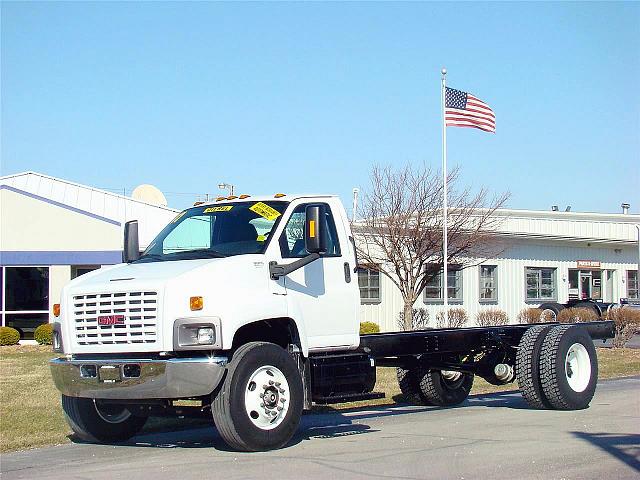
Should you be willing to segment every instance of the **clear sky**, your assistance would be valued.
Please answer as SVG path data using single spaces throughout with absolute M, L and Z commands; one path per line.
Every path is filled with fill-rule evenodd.
M 640 212 L 640 3 L 23 3 L 1 2 L 2 175 L 31 170 L 93 186 L 129 192 L 140 183 L 152 183 L 165 192 L 172 207 L 187 207 L 199 192 L 217 195 L 220 181 L 236 184 L 236 193 L 325 192 L 340 194 L 349 209 L 352 187 L 366 188 L 372 164 L 426 164 L 441 168 L 440 67 L 448 67 L 447 85 L 473 93 L 494 108 L 497 118 L 497 134 L 462 128 L 448 128 L 449 165 L 460 165 L 463 184 L 511 192 L 510 207 L 532 209 L 571 205 L 574 211 L 619 212 L 622 201 L 632 203 L 632 212 Z

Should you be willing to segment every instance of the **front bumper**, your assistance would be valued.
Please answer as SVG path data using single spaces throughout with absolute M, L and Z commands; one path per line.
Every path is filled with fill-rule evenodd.
M 101 399 L 135 400 L 140 399 L 172 399 L 196 397 L 210 394 L 219 384 L 223 378 L 227 361 L 227 357 L 200 357 L 194 358 L 146 359 L 75 359 L 55 358 L 49 362 L 54 382 L 61 393 L 68 396 Z

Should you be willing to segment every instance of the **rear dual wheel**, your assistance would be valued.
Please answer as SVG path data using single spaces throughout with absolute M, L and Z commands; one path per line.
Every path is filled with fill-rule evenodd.
M 536 326 L 529 329 L 521 339 L 516 358 L 516 372 L 521 392 L 529 405 L 534 408 L 549 408 L 563 410 L 573 410 L 587 408 L 594 395 L 598 376 L 597 353 L 589 335 L 581 326 L 561 325 L 556 327 L 546 326 Z
M 472 387 L 474 378 L 473 374 L 453 371 L 430 370 L 420 366 L 415 366 L 408 369 L 397 368 L 397 377 L 401 391 L 410 402 L 419 405 L 452 406 L 462 403 L 468 396 Z

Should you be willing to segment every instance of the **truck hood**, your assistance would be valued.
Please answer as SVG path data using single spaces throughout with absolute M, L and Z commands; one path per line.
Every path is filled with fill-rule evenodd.
M 213 263 L 229 261 L 231 257 L 226 258 L 155 262 L 132 264 L 121 264 L 97 270 L 77 278 L 68 285 L 70 289 L 80 288 L 84 290 L 91 290 L 94 286 L 103 289 L 110 284 L 115 288 L 126 287 L 127 283 L 135 281 L 142 282 L 155 282 L 177 277 L 183 274 Z

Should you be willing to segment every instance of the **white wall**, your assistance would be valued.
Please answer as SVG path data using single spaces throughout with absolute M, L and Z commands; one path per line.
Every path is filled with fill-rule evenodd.
M 537 303 L 526 303 L 525 298 L 525 267 L 549 267 L 556 268 L 557 301 L 565 303 L 568 299 L 568 270 L 577 268 L 577 260 L 595 260 L 601 262 L 601 270 L 614 270 L 613 287 L 613 299 L 604 298 L 609 301 L 616 301 L 627 296 L 626 285 L 626 271 L 637 269 L 637 248 L 632 246 L 608 245 L 599 244 L 594 246 L 581 242 L 511 240 L 507 249 L 499 258 L 483 261 L 488 265 L 498 265 L 498 302 L 485 304 L 479 303 L 479 267 L 475 266 L 463 270 L 463 303 L 452 306 L 464 308 L 471 319 L 470 325 L 475 324 L 474 320 L 477 313 L 483 309 L 496 308 L 506 311 L 514 324 L 517 314 L 524 308 L 537 306 Z M 360 306 L 360 321 L 371 321 L 379 324 L 383 331 L 397 331 L 397 320 L 399 312 L 403 309 L 402 298 L 398 289 L 388 278 L 381 274 L 381 302 L 377 304 L 364 304 Z M 430 316 L 430 326 L 435 327 L 435 316 L 442 308 L 442 303 L 424 303 L 422 294 L 413 307 L 428 309 Z

